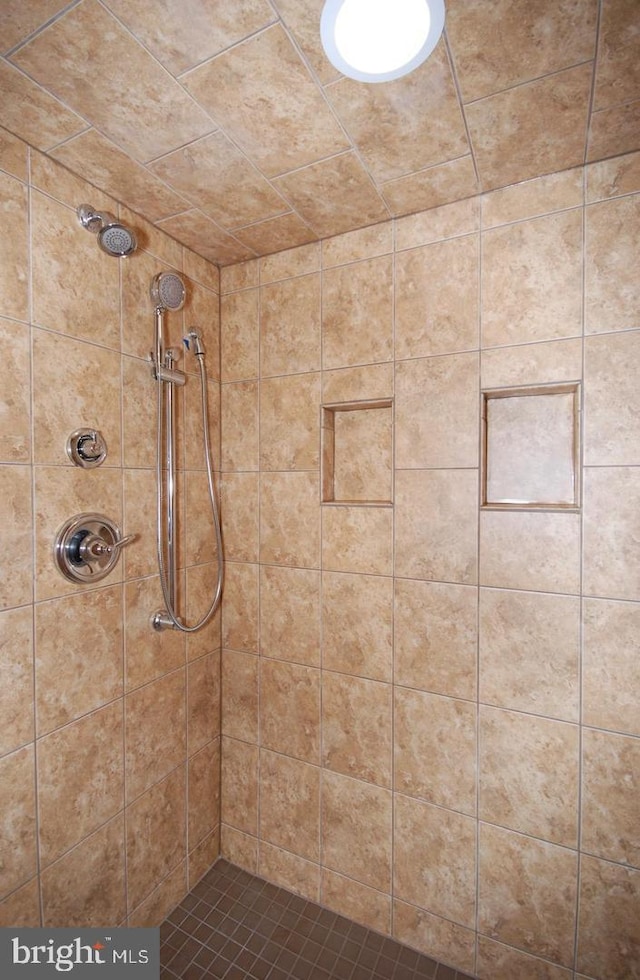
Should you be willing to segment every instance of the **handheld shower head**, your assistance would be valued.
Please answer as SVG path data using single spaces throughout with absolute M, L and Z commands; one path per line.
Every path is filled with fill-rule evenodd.
M 118 221 L 114 215 L 107 211 L 99 212 L 89 205 L 83 204 L 76 210 L 79 221 L 84 228 L 96 234 L 99 246 L 106 254 L 118 257 L 125 257 L 133 253 L 138 245 L 133 231 Z
M 185 284 L 177 273 L 169 272 L 164 272 L 156 275 L 151 282 L 150 294 L 156 309 L 175 311 L 180 310 L 184 304 L 186 296 Z

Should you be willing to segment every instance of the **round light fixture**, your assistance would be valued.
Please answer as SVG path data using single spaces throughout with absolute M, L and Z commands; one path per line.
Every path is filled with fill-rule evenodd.
M 442 33 L 445 17 L 444 0 L 326 0 L 321 19 L 321 40 L 328 58 L 342 74 L 359 81 L 378 83 L 397 79 L 417 68 L 433 51 Z

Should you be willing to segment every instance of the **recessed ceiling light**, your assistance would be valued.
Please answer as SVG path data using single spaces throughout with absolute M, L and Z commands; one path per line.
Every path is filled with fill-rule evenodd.
M 435 47 L 442 33 L 445 17 L 444 0 L 326 0 L 321 19 L 321 37 L 324 49 L 330 61 L 343 74 L 358 81 L 371 82 L 384 82 L 399 78 L 415 69 L 426 59 Z

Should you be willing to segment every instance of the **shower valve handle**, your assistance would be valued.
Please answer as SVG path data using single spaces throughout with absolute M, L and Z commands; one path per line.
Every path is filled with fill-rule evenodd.
M 135 534 L 128 535 L 112 543 L 108 542 L 97 534 L 89 534 L 82 541 L 79 547 L 79 556 L 85 561 L 89 561 L 112 556 L 116 558 L 122 548 L 135 540 L 136 536 Z

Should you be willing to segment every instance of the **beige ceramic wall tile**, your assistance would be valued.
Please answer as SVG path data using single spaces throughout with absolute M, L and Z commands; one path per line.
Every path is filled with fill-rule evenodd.
M 337 501 L 391 503 L 393 495 L 393 413 L 391 405 L 383 405 L 368 409 L 336 410 L 332 416 L 333 430 L 325 426 L 322 433 L 324 445 L 323 468 L 323 497 Z M 331 439 L 333 443 L 333 454 L 331 450 Z
M 427 62 L 392 86 L 364 85 L 346 77 L 326 87 L 326 92 L 333 107 L 357 147 L 375 181 L 380 182 L 396 178 L 424 167 L 459 157 L 468 151 L 468 143 L 445 45 L 441 44 L 436 47 Z
M 37 604 L 35 608 L 35 651 L 38 735 L 49 732 L 122 695 L 123 689 L 123 621 L 122 591 L 120 586 L 112 586 L 95 591 Z M 92 642 L 87 645 L 86 626 L 87 618 L 92 622 Z
M 395 939 L 423 952 L 428 956 L 435 956 L 442 963 L 466 972 L 474 969 L 475 933 L 471 930 L 445 919 L 400 901 L 393 901 L 393 935 Z
M 251 653 L 258 653 L 258 601 L 259 589 L 257 565 L 236 563 L 227 563 L 225 571 L 225 595 L 222 613 L 222 642 L 224 646 Z
M 389 575 L 392 569 L 392 510 L 387 507 L 328 506 L 322 509 L 322 558 L 323 568 L 335 571 Z
M 222 733 L 227 736 L 257 743 L 259 727 L 259 664 L 256 656 L 231 650 L 223 650 L 221 664 L 221 717 Z
M 319 822 L 320 800 L 320 769 L 303 762 L 264 750 L 260 752 L 261 781 L 260 798 L 260 838 L 314 862 L 318 862 L 320 855 Z
M 466 106 L 465 115 L 483 189 L 488 190 L 531 178 L 543 172 L 551 173 L 581 165 L 584 157 L 584 134 L 587 122 L 589 98 L 592 75 L 592 63 L 585 63 L 495 94 Z
M 186 854 L 186 829 L 185 796 L 186 780 L 184 767 L 180 766 L 126 809 L 127 896 L 129 909 L 134 909 L 175 867 L 183 862 Z
M 640 803 L 640 791 L 636 777 L 640 763 L 640 742 L 633 737 L 585 729 L 583 739 L 582 849 L 599 857 L 640 868 L 640 834 L 638 830 L 637 814 Z
M 316 273 L 266 285 L 260 290 L 260 368 L 262 377 L 298 372 L 313 371 L 320 369 L 320 277 Z
M 51 156 L 32 149 L 30 153 L 30 180 L 32 187 L 40 191 L 76 212 L 78 201 L 90 201 L 96 209 L 109 211 L 117 214 L 119 206 L 117 200 L 60 164 Z
M 256 259 L 238 263 L 232 266 L 227 266 L 220 269 L 220 290 L 223 295 L 234 291 L 246 289 L 259 285 L 259 260 Z
M 384 893 L 389 893 L 391 884 L 391 857 L 392 793 L 384 788 L 324 770 L 322 784 L 322 809 L 321 816 L 323 865 Z
M 33 712 L 34 690 L 34 674 L 33 613 L 28 606 L 0 613 L 0 672 L 5 681 L 0 690 L 0 717 L 4 718 L 0 735 L 0 756 L 16 749 L 34 737 L 34 716 Z
M 612 159 L 602 160 L 586 166 L 586 200 L 588 204 L 598 201 L 621 196 L 640 190 L 640 152 L 634 152 Z
M 637 254 L 640 237 L 640 194 L 590 205 L 586 209 L 586 246 L 585 329 L 588 334 L 637 327 L 637 309 L 640 296 L 638 283 L 632 272 L 633 264 L 632 256 Z
M 633 976 L 638 960 L 637 953 L 640 948 L 640 931 L 637 911 L 640 898 L 640 872 L 596 859 L 586 855 L 581 859 L 580 908 L 577 966 L 590 976 Z
M 6 353 L 3 407 L 0 416 L 0 458 L 1 462 L 22 463 L 29 462 L 31 458 L 31 428 L 30 377 L 31 363 L 29 330 L 27 326 L 13 321 L 0 319 L 0 340 Z
M 30 264 L 28 252 L 27 225 L 28 215 L 27 190 L 22 182 L 4 173 L 0 173 L 0 200 L 3 224 L 5 231 L 0 248 L 0 283 L 1 287 L 0 314 L 22 320 L 27 320 L 29 316 L 29 305 L 28 282 Z
M 253 873 L 257 873 L 258 863 L 258 839 L 245 834 L 227 825 L 221 824 L 221 847 L 223 855 L 231 862 Z
M 394 373 L 392 364 L 381 364 L 330 371 L 324 371 L 322 377 L 322 397 L 325 404 L 363 400 L 363 401 L 389 399 L 393 398 L 394 384 Z
M 489 980 L 511 980 L 516 976 L 521 980 L 571 980 L 572 973 L 565 969 L 538 958 L 509 947 L 483 936 L 478 936 L 478 948 L 477 971 L 479 977 Z
M 221 819 L 238 830 L 255 835 L 258 829 L 258 763 L 259 751 L 257 746 L 225 737 L 222 741 L 222 776 Z
M 123 739 L 122 702 L 115 702 L 43 738 L 38 744 L 38 779 L 39 851 L 43 865 L 49 865 L 71 847 L 111 818 L 123 807 L 124 793 Z
M 258 871 L 261 876 L 278 885 L 292 892 L 317 902 L 320 895 L 320 867 L 316 864 L 261 840 L 260 845 Z
M 401 469 L 432 467 L 474 467 L 478 464 L 479 424 L 478 411 L 479 355 L 470 353 L 412 360 L 396 364 L 396 466 Z
M 479 812 L 480 819 L 570 847 L 577 847 L 578 819 L 579 731 L 577 726 L 535 716 L 482 707 L 480 711 Z
M 178 555 L 179 566 L 216 562 L 217 558 L 217 543 L 213 512 L 209 496 L 208 478 L 205 472 L 187 471 L 184 475 L 184 481 L 182 487 L 182 496 L 178 498 L 179 504 L 183 501 L 185 509 L 184 540 L 184 552 Z
M 390 217 L 389 211 L 356 153 L 349 151 L 320 161 L 281 176 L 274 180 L 275 186 L 286 198 L 316 235 L 322 238 L 352 230 L 354 226 L 378 223 Z M 346 197 L 338 192 L 338 188 L 347 184 L 351 191 Z
M 480 589 L 480 700 L 499 707 L 519 710 L 575 722 L 579 720 L 580 628 L 580 601 L 577 597 L 485 589 Z
M 258 377 L 259 367 L 258 361 L 259 351 L 258 343 L 259 331 L 259 290 L 250 289 L 239 292 L 225 295 L 221 299 L 221 376 L 223 381 L 235 381 L 252 379 Z
M 613 467 L 593 468 L 585 468 L 584 523 L 584 592 L 589 595 L 621 599 L 640 599 L 640 560 L 633 543 L 640 534 L 640 472 L 637 468 Z
M 37 878 L 33 878 L 30 882 L 15 891 L 6 899 L 0 903 L 0 923 L 4 928 L 9 927 L 15 929 L 20 927 L 31 928 L 37 928 L 41 926 L 40 900 L 39 883 Z
M 475 470 L 405 470 L 396 472 L 395 547 L 395 573 L 403 577 L 463 584 L 474 584 L 477 580 L 477 475 Z
M 259 479 L 257 473 L 237 473 L 230 472 L 224 474 L 220 486 L 220 502 L 225 558 L 230 561 L 254 562 L 258 560 L 259 540 Z
M 582 374 L 582 339 L 571 339 L 483 350 L 481 357 L 481 384 L 485 389 L 515 386 L 524 386 L 557 382 L 581 380 Z
M 86 427 L 103 432 L 108 449 L 105 466 L 119 466 L 121 462 L 121 406 L 120 391 L 121 359 L 119 353 L 41 330 L 35 330 L 33 336 L 33 368 L 34 458 L 37 463 L 69 463 L 66 448 L 68 436 L 77 428 Z
M 394 849 L 394 895 L 398 899 L 472 929 L 475 920 L 476 838 L 475 820 L 470 817 L 398 795 L 395 800 Z
M 384 934 L 391 933 L 391 900 L 389 896 L 329 870 L 325 868 L 321 871 L 322 905 L 352 920 Z
M 322 250 L 322 269 L 327 269 L 353 262 L 357 262 L 392 253 L 393 249 L 393 226 L 391 222 L 386 222 L 366 227 L 324 240 L 321 244 Z
M 317 472 L 261 473 L 260 482 L 260 557 L 262 562 L 316 568 L 320 565 L 320 514 Z
M 129 691 L 170 672 L 185 663 L 185 636 L 174 630 L 159 632 L 150 628 L 150 617 L 158 610 L 165 607 L 158 576 L 154 577 L 127 583 L 124 590 L 124 638 L 125 660 L 125 690 Z
M 263 380 L 260 387 L 260 470 L 314 470 L 319 466 L 319 423 L 320 373 Z
M 262 565 L 260 569 L 260 652 L 262 656 L 314 666 L 320 666 L 320 572 L 312 570 Z
M 192 287 L 196 288 L 201 285 L 214 292 L 219 296 L 221 294 L 220 281 L 220 268 L 216 265 L 208 261 L 198 254 L 186 248 L 183 251 L 183 268 L 188 279 L 193 280 Z M 219 314 L 216 312 L 216 322 L 219 322 Z
M 260 733 L 261 745 L 268 749 L 288 755 L 309 763 L 320 764 L 320 713 L 321 695 L 320 672 L 312 667 L 266 659 L 260 663 Z
M 610 0 L 603 9 L 600 27 L 600 43 L 595 83 L 594 108 L 600 109 L 606 106 L 617 105 L 637 97 L 640 92 L 640 77 L 632 40 L 634 36 L 634 7 L 626 0 Z
M 640 719 L 637 708 L 640 691 L 640 604 L 586 599 L 584 603 L 583 698 L 583 722 L 588 725 L 623 731 L 633 735 L 640 735 Z
M 542 591 L 576 594 L 580 588 L 580 516 L 574 513 L 485 511 L 480 516 L 480 581 L 482 585 L 524 590 L 531 589 Z
M 371 259 L 325 271 L 322 278 L 322 309 L 323 365 L 325 369 L 390 360 L 393 355 L 393 289 L 392 260 L 389 255 Z
M 185 695 L 185 670 L 178 670 L 128 695 L 125 699 L 125 757 L 127 800 L 131 801 L 172 770 L 185 757 L 186 739 Z M 172 726 L 167 729 L 166 720 L 170 716 L 173 720 Z
M 466 4 L 460 0 L 454 0 L 447 7 L 447 28 L 464 101 L 468 102 L 587 60 L 593 57 L 596 39 L 597 5 L 592 0 L 577 7 L 568 2 L 562 2 L 552 7 L 534 11 L 525 0 L 519 0 L 515 3 L 499 0 L 485 10 L 479 3 Z
M 3 511 L 4 519 L 0 527 L 0 543 L 4 558 L 2 571 L 0 575 L 0 608 L 13 607 L 31 602 L 33 597 L 33 566 L 32 547 L 29 543 L 30 531 L 32 524 L 31 467 L 16 465 L 2 465 L 0 469 L 0 497 L 3 501 Z
M 480 201 L 477 196 L 398 219 L 395 223 L 397 251 L 414 248 L 423 245 L 456 237 L 469 235 L 480 230 Z
M 126 580 L 143 576 L 152 575 L 157 572 L 157 548 L 156 519 L 149 520 L 149 516 L 154 514 L 157 499 L 156 494 L 157 478 L 153 469 L 130 469 L 123 472 L 124 505 L 124 519 L 123 534 L 134 533 L 136 537 L 132 547 L 124 550 L 123 557 Z
M 512 222 L 540 216 L 555 211 L 579 207 L 583 204 L 583 168 L 574 169 L 546 175 L 496 190 L 483 195 L 481 199 L 482 215 L 482 225 L 485 229 Z
M 225 384 L 221 386 L 221 422 L 222 444 L 221 462 L 223 470 L 257 470 L 259 465 L 258 422 L 258 384 L 254 382 L 244 382 L 233 384 Z
M 219 822 L 220 792 L 220 740 L 216 739 L 190 758 L 188 765 L 188 838 L 190 852 L 197 845 L 202 843 L 213 833 Z
M 83 229 L 73 211 L 35 191 L 31 198 L 33 265 L 33 319 L 36 324 L 85 340 L 116 349 L 120 346 L 119 290 L 119 263 L 110 260 L 97 246 L 96 240 Z
M 24 182 L 28 180 L 29 158 L 30 151 L 28 145 L 7 130 L 0 128 L 0 169 Z
M 394 216 L 400 216 L 434 208 L 471 197 L 478 192 L 478 181 L 472 155 L 466 154 L 455 159 L 385 182 L 381 188 L 383 198 Z
M 586 337 L 585 344 L 585 436 L 584 460 L 586 465 L 624 465 L 640 463 L 640 442 L 636 431 L 635 422 L 640 412 L 640 401 L 633 369 L 640 356 L 640 331 L 610 335 Z
M 394 701 L 394 787 L 397 792 L 469 814 L 476 813 L 476 707 L 471 703 L 417 691 L 396 689 Z
M 492 938 L 565 966 L 573 965 L 577 886 L 577 853 L 563 847 L 522 836 L 481 823 L 480 827 L 479 876 L 479 931 Z
M 392 635 L 393 607 L 393 583 L 392 578 L 342 573 L 324 572 L 322 578 L 322 663 L 324 668 L 381 681 L 391 681 L 393 640 Z
M 537 218 L 487 231 L 483 236 L 482 287 L 482 346 L 487 347 L 554 339 L 579 335 L 582 330 L 582 212 L 578 209 Z
M 187 706 L 188 724 L 188 738 L 189 750 L 191 754 L 198 751 L 207 743 L 220 735 L 221 727 L 221 658 L 218 652 L 205 656 L 189 665 L 188 670 Z
M 188 74 L 182 81 L 193 95 L 267 176 L 294 169 L 337 152 L 347 145 L 346 139 L 310 76 L 296 49 L 279 23 L 251 37 Z
M 188 854 L 188 877 L 189 886 L 190 890 L 197 884 L 216 861 L 220 855 L 220 828 L 217 824 L 215 830 L 210 834 Z M 167 904 L 164 914 L 165 918 L 172 906 Z M 157 921 L 162 919 L 162 912 L 151 921 Z M 180 894 L 185 894 L 185 888 Z
M 51 95 L 50 93 L 4 60 L 0 66 L 0 89 L 3 105 L 2 124 L 31 145 L 44 151 L 86 129 L 86 121 Z
M 202 620 L 208 613 L 214 601 L 219 568 L 217 562 L 198 565 L 186 569 L 185 605 L 184 606 L 187 625 L 194 625 Z M 221 644 L 221 603 L 218 599 L 218 604 L 212 616 L 201 629 L 186 636 L 187 661 L 192 661 L 219 648 Z M 224 567 L 223 570 L 223 585 L 224 583 Z
M 0 893 L 3 897 L 33 876 L 37 871 L 35 773 L 35 762 L 33 746 L 28 745 L 4 757 L 0 763 L 1 787 L 0 793 L 3 816 L 3 863 L 0 872 Z
M 324 670 L 322 677 L 322 764 L 328 769 L 386 787 L 391 786 L 392 754 L 392 699 L 391 686 L 371 680 L 339 674 Z
M 42 895 L 43 925 L 47 927 L 82 928 L 101 928 L 120 925 L 126 914 L 125 893 L 124 843 L 124 817 L 120 814 L 42 873 Z M 98 879 L 101 885 L 98 889 L 95 884 Z
M 320 270 L 321 266 L 321 243 L 317 242 L 287 249 L 275 254 L 261 257 L 257 264 L 259 271 L 259 283 L 263 285 L 291 278 L 309 275 Z
M 396 329 L 396 358 L 417 357 L 478 348 L 479 331 L 479 280 L 478 235 L 466 235 L 448 241 L 436 242 L 398 254 L 396 258 L 396 282 L 395 305 Z
M 187 891 L 187 867 L 184 861 L 160 883 L 141 904 L 128 915 L 128 926 L 134 928 L 149 928 L 159 921 L 163 921 L 166 916 L 170 914 Z
M 57 21 L 12 56 L 14 63 L 90 122 L 139 161 L 152 159 L 215 128 L 206 114 L 115 18 L 95 2 L 90 2 Z M 88 59 L 95 69 L 88 75 L 84 69 Z M 116 75 L 108 68 L 115 63 L 121 68 Z M 120 111 L 114 115 L 112 108 L 116 103 Z M 171 128 L 166 125 L 167 115 L 171 118 Z
M 587 152 L 587 161 L 597 161 L 607 157 L 621 155 L 638 149 L 636 136 L 638 119 L 640 118 L 640 99 L 614 108 L 592 112 L 590 121 Z
M 396 579 L 395 584 L 394 627 L 394 683 L 447 696 L 471 699 L 476 698 L 477 626 L 477 589 L 470 587 Z

